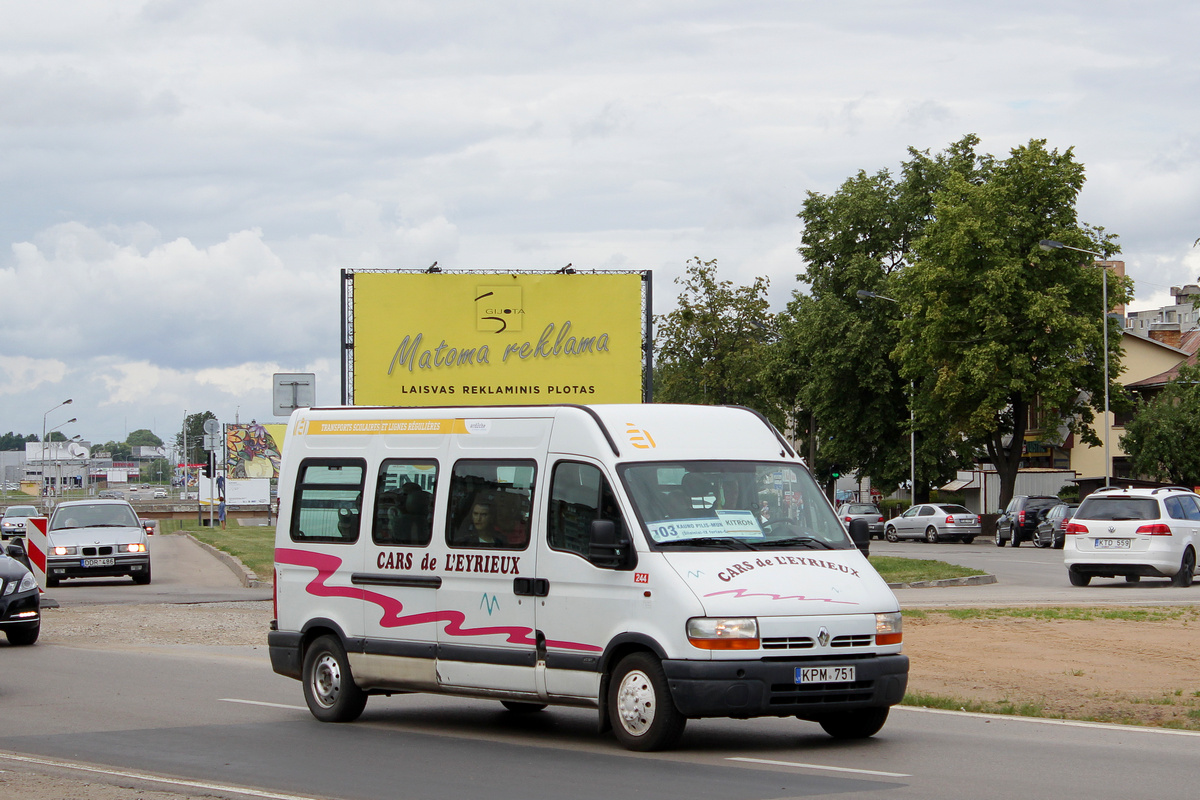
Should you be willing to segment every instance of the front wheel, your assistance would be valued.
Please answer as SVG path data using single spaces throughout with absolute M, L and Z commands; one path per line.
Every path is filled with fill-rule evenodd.
M 975 536 L 969 536 L 961 538 L 962 543 L 967 544 L 972 544 L 974 540 Z
M 637 751 L 649 751 L 669 749 L 676 745 L 682 735 L 687 720 L 678 710 L 672 701 L 665 673 L 658 659 L 648 653 L 640 652 L 628 655 L 619 662 L 611 677 L 607 700 L 609 717 L 612 722 L 615 736 L 625 748 Z
M 888 526 L 885 531 L 885 537 L 888 542 L 894 543 L 898 541 L 899 539 L 898 535 L 894 526 Z
M 138 585 L 147 585 L 151 583 L 152 577 L 150 565 L 147 565 L 144 573 L 135 573 L 131 575 L 134 583 Z
M 1172 580 L 1172 585 L 1179 587 L 1187 587 L 1192 586 L 1196 564 L 1196 556 L 1194 551 L 1189 547 L 1184 554 L 1181 563 L 1181 567 L 1179 571 Z
M 934 544 L 938 543 L 939 539 L 938 533 L 936 527 L 930 525 L 925 532 L 925 539 L 927 543 Z
M 327 722 L 350 722 L 360 716 L 365 707 L 367 696 L 354 682 L 344 648 L 335 636 L 325 635 L 316 639 L 306 652 L 303 665 L 302 680 L 306 702 L 311 712 L 317 719 Z
M 840 739 L 858 739 L 867 738 L 877 733 L 883 726 L 888 718 L 889 708 L 883 707 L 847 712 L 822 718 L 818 721 L 821 726 L 830 736 Z
M 25 646 L 34 644 L 39 637 L 40 631 L 40 620 L 36 625 L 18 628 L 11 628 L 6 631 L 6 636 L 10 644 L 16 646 Z

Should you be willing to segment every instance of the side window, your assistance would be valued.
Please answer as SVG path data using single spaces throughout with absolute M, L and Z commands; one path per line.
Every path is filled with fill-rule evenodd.
M 460 460 L 454 464 L 450 478 L 446 539 L 449 547 L 466 548 L 495 548 L 519 550 L 526 548 L 529 543 L 533 487 L 536 476 L 536 463 L 528 460 Z
M 295 493 L 290 530 L 292 540 L 299 542 L 353 543 L 358 540 L 365 469 L 365 463 L 359 459 L 308 459 L 301 463 Z
M 552 479 L 547 535 L 550 548 L 578 554 L 586 559 L 589 554 L 589 524 L 595 519 L 607 519 L 615 523 L 619 537 L 626 531 L 624 521 L 612 489 L 600 470 L 592 465 L 573 462 L 559 462 L 555 467 Z
M 1185 515 L 1188 520 L 1196 521 L 1200 521 L 1200 502 L 1195 496 L 1185 495 L 1179 497 L 1184 510 Z
M 372 540 L 376 545 L 427 546 L 432 538 L 434 503 L 438 471 L 437 462 L 430 460 L 408 461 L 386 460 L 380 466 L 377 483 L 372 528 Z
M 1169 516 L 1173 519 L 1186 519 L 1184 509 L 1179 497 L 1173 496 L 1164 499 L 1164 505 Z

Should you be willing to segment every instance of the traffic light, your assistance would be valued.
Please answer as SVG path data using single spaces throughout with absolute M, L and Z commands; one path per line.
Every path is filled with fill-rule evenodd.
M 840 478 L 841 470 L 840 466 L 836 464 L 831 466 L 831 476 L 834 480 Z
M 215 452 L 210 451 L 206 454 L 207 456 L 206 461 L 202 467 L 202 475 L 207 478 L 211 478 L 214 474 L 215 462 Z

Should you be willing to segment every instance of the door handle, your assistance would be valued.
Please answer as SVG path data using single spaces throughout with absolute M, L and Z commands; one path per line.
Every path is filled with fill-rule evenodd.
M 549 583 L 548 579 L 538 578 L 515 578 L 513 582 L 513 591 L 515 595 L 522 596 L 544 597 L 548 595 L 549 591 Z

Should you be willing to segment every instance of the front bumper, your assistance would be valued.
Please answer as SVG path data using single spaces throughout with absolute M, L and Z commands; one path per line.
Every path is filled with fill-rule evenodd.
M 129 556 L 112 556 L 114 564 L 102 566 L 84 566 L 85 562 L 95 560 L 100 557 L 82 557 L 76 556 L 52 558 L 47 558 L 47 577 L 56 579 L 84 577 L 112 577 L 145 575 L 150 569 L 150 554 L 137 554 Z
M 40 622 L 40 592 L 36 588 L 31 591 L 0 597 L 0 630 L 37 626 Z
M 817 718 L 826 714 L 850 710 L 891 706 L 901 701 L 906 689 L 909 661 L 905 655 L 886 655 L 867 658 L 764 661 L 759 660 L 709 661 L 666 660 L 662 662 L 675 704 L 683 715 L 690 718 L 713 717 L 746 718 L 764 716 L 795 716 L 803 718 Z M 799 667 L 844 666 L 856 666 L 856 680 L 852 683 L 796 684 L 794 671 Z

